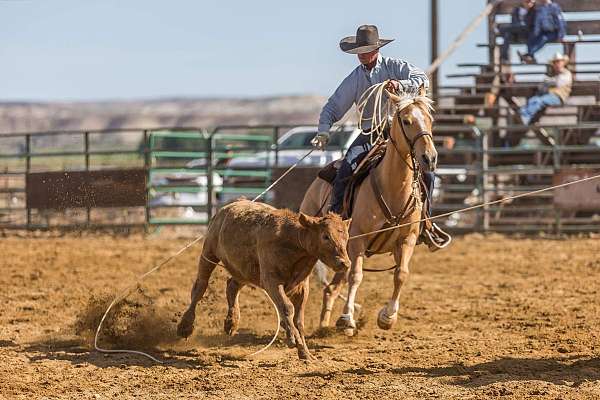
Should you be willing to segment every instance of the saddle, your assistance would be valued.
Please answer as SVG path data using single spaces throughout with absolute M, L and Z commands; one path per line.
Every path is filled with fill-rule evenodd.
M 351 176 L 345 190 L 342 217 L 345 218 L 351 218 L 357 191 L 361 184 L 368 178 L 379 206 L 387 220 L 381 228 L 384 229 L 401 223 L 410 213 L 416 207 L 420 207 L 422 211 L 422 215 L 423 219 L 427 217 L 427 211 L 428 204 L 427 197 L 430 195 L 422 178 L 415 182 L 417 186 L 414 190 L 419 194 L 412 197 L 410 201 L 405 205 L 401 213 L 394 215 L 389 206 L 383 197 L 379 188 L 379 184 L 374 175 L 369 174 L 373 169 L 377 167 L 382 160 L 386 152 L 386 141 L 380 141 L 360 160 L 358 166 Z M 378 253 L 388 240 L 386 235 L 381 233 L 373 236 L 367 247 L 366 256 L 370 256 Z M 339 159 L 326 166 L 318 172 L 318 177 L 332 184 L 336 176 L 339 165 Z M 423 223 L 426 229 L 431 229 L 432 223 L 429 219 Z M 326 206 L 325 202 L 322 207 Z
M 354 196 L 357 190 L 366 178 L 370 175 L 370 171 L 378 166 L 386 152 L 385 142 L 381 141 L 374 145 L 373 147 L 362 159 L 358 160 L 359 164 L 354 172 L 348 179 L 349 181 L 345 190 L 342 215 L 345 219 L 351 217 L 354 204 Z M 318 172 L 318 177 L 324 180 L 332 185 L 336 176 L 339 165 L 339 159 L 328 164 Z

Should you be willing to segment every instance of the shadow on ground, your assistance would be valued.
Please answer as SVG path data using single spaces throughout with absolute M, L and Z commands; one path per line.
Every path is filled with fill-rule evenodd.
M 488 362 L 467 366 L 460 364 L 445 367 L 423 368 L 416 367 L 396 368 L 388 371 L 397 374 L 408 375 L 413 374 L 432 378 L 443 377 L 456 377 L 455 384 L 467 387 L 478 387 L 500 382 L 531 380 L 537 380 L 544 381 L 558 385 L 567 385 L 576 387 L 587 381 L 593 381 L 600 380 L 600 358 L 594 358 L 574 356 L 573 357 L 532 359 L 528 358 L 504 358 Z

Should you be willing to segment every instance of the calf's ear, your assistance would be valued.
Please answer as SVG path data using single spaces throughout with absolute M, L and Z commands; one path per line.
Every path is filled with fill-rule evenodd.
M 313 217 L 307 216 L 306 214 L 302 213 L 300 213 L 299 220 L 300 224 L 303 226 L 307 228 L 314 226 L 315 222 Z

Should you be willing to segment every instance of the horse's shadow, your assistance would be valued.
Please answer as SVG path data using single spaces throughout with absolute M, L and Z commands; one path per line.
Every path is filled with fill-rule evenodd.
M 450 366 L 427 368 L 414 367 L 394 368 L 388 371 L 396 374 L 424 376 L 429 378 L 446 377 L 455 377 L 454 384 L 469 387 L 477 387 L 504 382 L 530 380 L 536 380 L 545 381 L 557 385 L 567 385 L 576 387 L 587 381 L 595 381 L 600 380 L 600 358 L 592 358 L 579 356 L 560 358 L 543 358 L 539 359 L 525 358 L 503 358 L 470 366 L 455 364 Z

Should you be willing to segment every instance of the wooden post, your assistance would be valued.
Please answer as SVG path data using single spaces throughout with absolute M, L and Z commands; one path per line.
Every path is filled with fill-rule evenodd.
M 431 63 L 433 63 L 438 57 L 438 0 L 431 0 Z M 439 84 L 438 79 L 438 69 L 437 69 L 431 73 L 431 86 L 432 96 L 434 100 L 437 100 Z

